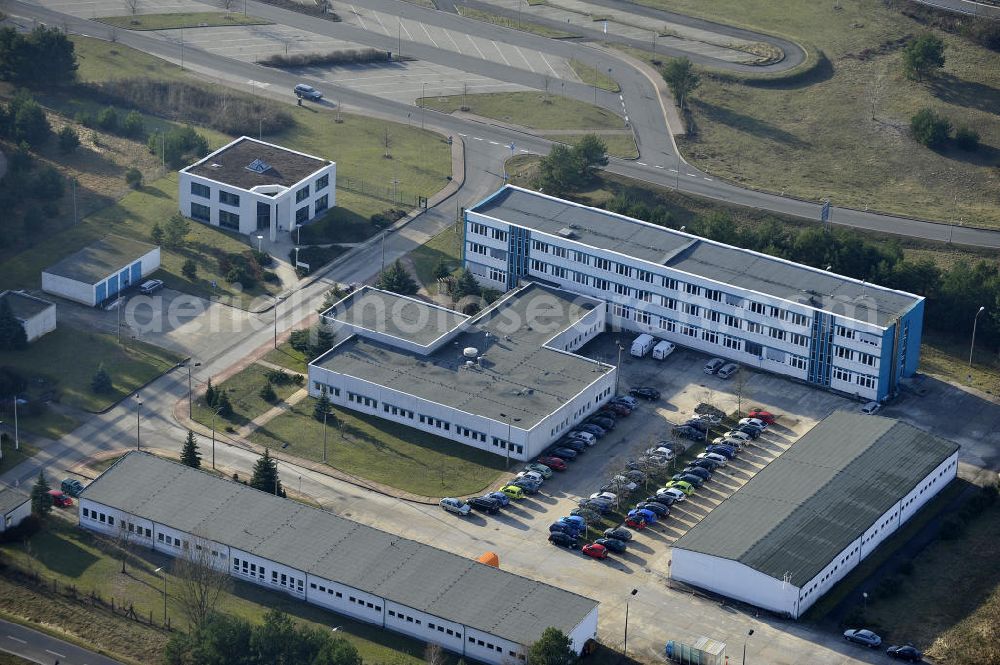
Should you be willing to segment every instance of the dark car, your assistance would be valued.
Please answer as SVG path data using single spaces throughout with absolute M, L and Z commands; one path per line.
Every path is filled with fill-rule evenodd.
M 297 97 L 315 100 L 320 100 L 323 94 L 308 84 L 299 83 L 294 88 L 294 92 Z
M 622 527 L 618 527 L 616 528 L 612 528 L 606 529 L 603 533 L 604 537 L 624 541 L 626 542 L 631 540 L 633 536 L 629 530 Z
M 682 471 L 683 474 L 695 475 L 701 477 L 703 481 L 707 481 L 711 479 L 712 475 L 710 470 L 701 466 L 687 466 Z
M 574 461 L 578 454 L 575 450 L 561 446 L 559 447 L 551 448 L 546 452 L 550 455 L 558 457 L 566 461 Z
M 536 461 L 556 471 L 564 471 L 567 469 L 567 465 L 565 461 L 558 457 L 548 456 L 538 457 Z
M 660 398 L 660 392 L 654 388 L 650 387 L 638 387 L 630 390 L 629 394 L 636 397 L 648 400 L 656 400 Z
M 891 657 L 895 659 L 904 660 L 911 662 L 920 662 L 923 657 L 923 653 L 913 646 L 909 645 L 898 646 L 894 645 L 889 647 L 886 652 Z
M 549 533 L 564 533 L 573 537 L 577 538 L 583 530 L 576 525 L 570 523 L 560 522 L 556 522 L 549 525 Z
M 608 550 L 615 553 L 624 553 L 627 549 L 627 543 L 624 541 L 612 538 L 599 538 L 595 540 L 595 544 L 599 544 L 604 546 Z
M 500 503 L 495 499 L 485 496 L 481 496 L 468 499 L 467 503 L 474 509 L 491 514 L 497 513 L 501 507 Z
M 644 502 L 655 502 L 660 504 L 668 508 L 674 504 L 674 500 L 668 496 L 658 495 L 653 495 L 645 498 Z
M 586 423 L 579 426 L 578 429 L 592 434 L 598 438 L 602 437 L 606 434 L 606 430 L 599 426 L 592 423 Z
M 686 426 L 693 427 L 703 432 L 708 432 L 710 425 L 708 421 L 700 419 L 694 418 L 696 419 L 690 419 L 684 422 L 681 426 Z
M 704 479 L 695 474 L 685 473 L 681 472 L 672 476 L 671 480 L 687 482 L 697 488 L 701 487 L 704 483 Z
M 613 430 L 615 427 L 615 421 L 611 418 L 599 416 L 593 416 L 587 423 L 595 424 L 605 430 Z
M 734 459 L 736 456 L 736 450 L 731 447 L 723 445 L 710 445 L 706 447 L 706 452 L 719 454 L 730 460 Z
M 610 513 L 614 508 L 613 503 L 596 499 L 584 499 L 579 502 L 579 507 L 583 509 L 591 510 L 602 514 Z
M 865 629 L 848 629 L 843 634 L 846 640 L 858 644 L 871 648 L 876 648 L 881 645 L 881 638 L 871 630 Z
M 702 468 L 707 470 L 711 472 L 717 469 L 720 465 L 716 461 L 709 459 L 696 459 L 689 462 L 689 466 L 694 467 Z
M 739 425 L 741 426 L 734 427 L 732 431 L 745 433 L 755 440 L 760 436 L 761 432 L 758 428 L 748 425 Z
M 588 447 L 587 443 L 581 439 L 576 439 L 566 438 L 559 442 L 560 446 L 573 450 L 579 453 L 584 452 Z
M 630 407 L 623 403 L 613 401 L 608 403 L 605 407 L 605 409 L 612 411 L 619 416 L 627 416 L 631 414 L 632 410 Z
M 595 524 L 595 525 L 601 521 L 601 516 L 597 511 L 584 507 L 580 507 L 571 510 L 569 515 L 582 517 L 588 524 Z
M 557 531 L 549 534 L 548 541 L 553 544 L 571 549 L 579 549 L 579 543 L 577 538 L 569 534 Z
M 641 502 L 636 505 L 636 509 L 649 510 L 659 517 L 667 517 L 670 513 L 670 508 L 658 502 Z
M 706 434 L 699 429 L 689 426 L 676 426 L 673 431 L 676 435 L 696 441 L 704 441 L 706 438 Z
M 540 483 L 537 482 L 528 478 L 517 478 L 509 483 L 510 485 L 521 488 L 524 494 L 530 495 L 537 494 L 540 488 Z

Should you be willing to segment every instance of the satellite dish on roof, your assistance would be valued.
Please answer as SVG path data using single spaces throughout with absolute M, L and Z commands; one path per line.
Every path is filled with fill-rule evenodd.
M 476 358 L 479 354 L 478 348 L 472 347 L 465 347 L 463 351 L 463 355 L 468 358 Z

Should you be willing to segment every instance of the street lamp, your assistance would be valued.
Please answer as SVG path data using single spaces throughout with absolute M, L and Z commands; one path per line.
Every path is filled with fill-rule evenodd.
M 137 412 L 136 410 L 137 420 L 137 451 L 141 449 L 140 420 L 140 416 L 142 401 L 138 392 L 136 394 Z
M 627 647 L 628 625 L 629 607 L 629 603 L 630 599 L 636 595 L 639 589 L 632 588 L 630 595 L 626 600 L 626 605 L 625 622 L 624 633 L 623 654 L 627 659 Z
M 258 241 L 258 253 L 262 253 L 262 243 L 263 235 L 258 233 L 256 237 Z
M 426 85 L 426 82 L 422 83 L 421 105 L 421 129 L 424 129 L 425 113 L 424 109 L 425 107 Z
M 274 338 L 273 347 L 277 350 L 278 323 L 278 306 L 280 302 L 279 298 L 276 295 L 274 298 Z M 296 254 L 296 261 L 297 259 L 297 252 Z
M 867 603 L 868 595 L 867 591 L 862 593 L 863 601 L 863 608 L 866 612 L 867 608 Z
M 743 650 L 743 654 L 742 658 L 741 665 L 745 665 L 746 654 L 746 650 L 748 638 L 754 634 L 754 630 L 750 629 L 747 634 L 744 640 Z
M 192 401 L 193 397 L 192 378 L 192 364 L 189 359 L 189 362 L 187 363 L 188 375 L 189 397 L 189 418 L 192 418 Z M 193 365 L 195 367 L 200 367 L 202 363 L 198 362 L 194 362 Z
M 167 581 L 165 569 L 164 567 L 159 567 L 153 571 L 156 573 L 160 573 L 163 578 L 163 604 L 164 626 L 167 622 Z
M 512 444 L 511 440 L 512 432 L 512 422 L 520 422 L 521 418 L 512 418 L 504 413 L 500 413 L 500 417 L 507 419 L 508 429 L 508 434 L 505 447 L 506 455 L 506 468 L 509 469 L 510 451 Z
M 976 328 L 979 316 L 984 312 L 985 308 L 983 305 L 978 310 L 974 318 L 974 323 L 972 333 L 972 337 L 970 349 L 969 364 L 971 370 L 973 359 L 973 355 L 975 340 Z
M 328 460 L 327 451 L 327 421 L 328 413 L 324 410 L 323 419 L 323 463 L 327 464 Z
M 619 382 L 621 362 L 622 352 L 624 349 L 624 347 L 619 340 L 616 340 L 616 345 L 618 349 L 618 360 L 616 370 L 615 383 L 615 387 L 614 391 L 615 395 L 619 395 Z
M 220 412 L 222 407 L 216 407 L 213 412 L 212 417 L 211 423 L 212 435 L 212 469 L 215 470 L 215 453 L 216 435 L 215 420 Z

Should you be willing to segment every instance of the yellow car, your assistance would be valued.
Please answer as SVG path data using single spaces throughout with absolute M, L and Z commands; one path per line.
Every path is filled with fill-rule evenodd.
M 689 483 L 685 481 L 671 481 L 666 484 L 665 488 L 675 488 L 681 491 L 686 495 L 689 496 L 693 494 L 695 490 L 694 486 Z
M 520 500 L 525 497 L 525 493 L 521 488 L 514 485 L 509 485 L 502 487 L 500 491 L 511 499 Z

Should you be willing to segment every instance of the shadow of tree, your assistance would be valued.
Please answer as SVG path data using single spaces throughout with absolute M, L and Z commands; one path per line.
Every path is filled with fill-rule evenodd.
M 962 80 L 949 73 L 942 73 L 928 81 L 928 87 L 937 98 L 948 103 L 993 113 L 1000 113 L 1000 89 L 976 82 Z
M 762 136 L 795 148 L 807 148 L 811 144 L 800 139 L 794 135 L 764 120 L 747 115 L 728 108 L 700 100 L 693 100 L 692 105 L 701 116 L 710 121 L 724 124 L 734 129 L 758 136 Z

